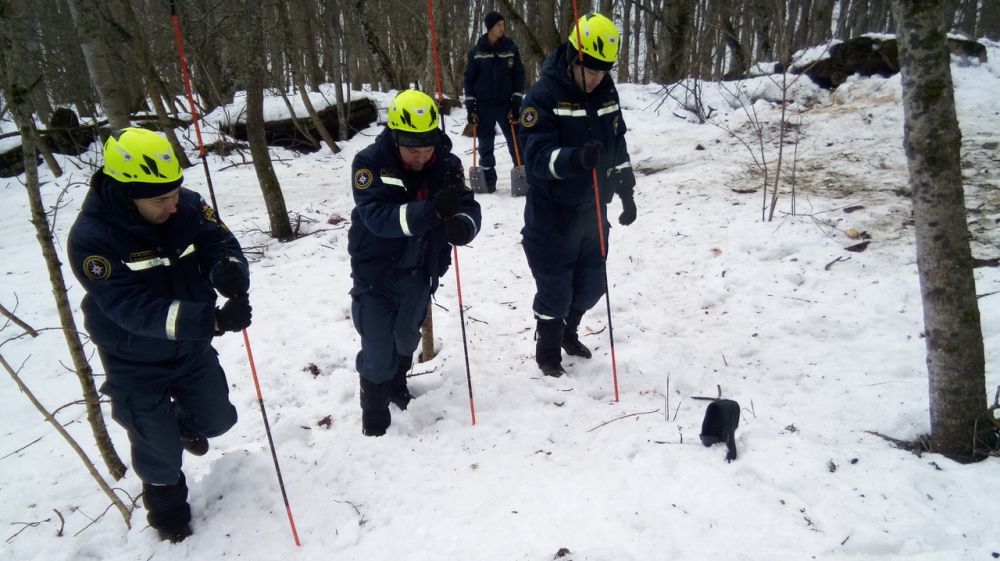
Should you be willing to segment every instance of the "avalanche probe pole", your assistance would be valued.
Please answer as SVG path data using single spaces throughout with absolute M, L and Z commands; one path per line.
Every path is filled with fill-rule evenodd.
M 197 111 L 190 82 L 190 75 L 184 51 L 180 24 L 176 9 L 175 0 L 170 0 L 171 16 L 185 88 L 189 103 L 205 174 L 213 206 L 218 216 L 219 209 L 215 196 L 206 156 L 207 152 L 201 135 Z M 296 547 L 301 545 L 285 488 L 267 416 L 247 330 L 242 330 L 246 349 L 265 429 L 266 434 L 275 468 L 279 486 Z
M 610 350 L 615 401 L 619 402 L 619 393 L 615 350 L 607 268 L 607 248 L 604 236 L 604 219 L 601 207 L 601 200 L 596 167 L 592 170 L 592 178 L 596 209 L 597 225 L 599 236 L 601 255 L 604 260 L 604 283 L 610 345 Z M 578 49 L 578 58 L 580 65 L 581 81 L 586 99 L 590 94 L 586 91 L 586 84 L 583 63 L 583 49 L 579 21 L 580 17 L 578 11 L 577 0 L 572 0 Z M 588 129 L 591 122 L 588 118 Z M 589 106 L 589 99 L 585 105 Z
M 466 328 L 460 277 L 460 272 L 457 246 L 453 246 L 453 258 L 455 271 L 459 311 L 460 317 L 463 347 L 468 388 L 471 419 L 472 425 L 476 425 L 476 418 L 471 377 L 471 373 L 467 343 Z M 433 9 L 433 0 L 427 0 L 427 5 L 430 23 L 432 51 L 434 60 L 438 103 L 440 108 L 443 97 L 440 62 L 438 57 L 435 24 Z M 472 156 L 475 158 L 475 149 Z M 442 126 L 444 120 L 442 115 Z

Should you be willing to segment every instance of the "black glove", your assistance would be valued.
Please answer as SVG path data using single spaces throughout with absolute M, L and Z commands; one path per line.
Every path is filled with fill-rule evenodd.
M 464 216 L 456 216 L 447 219 L 444 223 L 446 241 L 453 245 L 465 245 L 472 241 L 475 233 L 475 229 L 472 221 Z
M 246 266 L 240 261 L 233 258 L 228 258 L 215 265 L 210 272 L 210 280 L 212 284 L 221 295 L 227 298 L 231 298 L 235 296 L 244 294 L 248 291 L 250 282 L 249 273 Z
M 511 102 L 508 114 L 508 119 L 510 123 L 515 124 L 519 121 L 520 115 L 520 109 L 523 98 L 524 97 L 520 95 L 516 94 L 511 97 Z
M 467 113 L 467 119 L 469 124 L 478 124 L 479 120 L 478 117 L 477 106 L 477 102 L 474 100 L 465 100 L 465 106 Z
M 619 223 L 622 225 L 627 226 L 633 223 L 637 216 L 637 210 L 633 194 L 629 194 L 627 195 L 619 195 L 622 205 L 623 210 L 618 219 Z
M 455 214 L 461 203 L 461 194 L 457 189 L 449 188 L 445 188 L 434 194 L 433 201 L 433 205 L 436 212 L 439 217 L 445 219 L 449 218 Z
M 220 308 L 216 309 L 215 323 L 219 332 L 227 332 L 225 331 L 237 332 L 243 330 L 251 324 L 251 308 L 248 297 L 245 294 L 237 297 L 231 298 Z
M 578 165 L 585 170 L 594 169 L 598 165 L 602 143 L 598 141 L 592 140 L 584 144 L 577 152 L 576 157 Z

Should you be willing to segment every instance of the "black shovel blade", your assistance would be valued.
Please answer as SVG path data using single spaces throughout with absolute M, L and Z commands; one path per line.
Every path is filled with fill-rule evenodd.
M 489 192 L 484 170 L 478 166 L 469 167 L 469 176 L 470 186 L 474 193 L 480 194 L 484 194 Z
M 516 197 L 525 196 L 528 191 L 528 183 L 527 181 L 525 167 L 523 166 L 516 166 L 511 169 L 511 196 Z

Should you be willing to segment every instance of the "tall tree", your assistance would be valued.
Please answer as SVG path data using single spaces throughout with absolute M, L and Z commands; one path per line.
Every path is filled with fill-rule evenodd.
M 25 182 L 31 215 L 31 219 L 51 283 L 51 288 L 65 339 L 82 391 L 88 419 L 96 444 L 110 475 L 117 480 L 124 476 L 126 468 L 117 453 L 107 431 L 92 371 L 82 344 L 69 301 L 64 277 L 50 224 L 43 204 L 34 153 L 37 135 L 33 125 L 34 117 L 27 108 L 25 95 L 28 90 L 11 69 L 20 64 L 8 64 L 5 50 L 0 50 L 0 82 L 4 98 L 9 104 L 12 115 L 22 137 L 25 166 Z M 3 29 L 4 40 L 8 37 L 7 30 Z
M 274 171 L 265 135 L 263 109 L 263 98 L 264 78 L 266 71 L 263 24 L 261 12 L 263 8 L 257 0 L 244 0 L 243 5 L 247 27 L 246 43 L 244 48 L 246 85 L 247 89 L 247 134 L 255 170 L 267 209 L 272 237 L 282 240 L 291 239 L 293 234 L 280 184 Z
M 893 10 L 898 30 L 905 121 L 904 146 L 907 155 L 916 235 L 917 260 L 923 305 L 929 381 L 931 440 L 933 450 L 955 458 L 973 458 L 979 447 L 993 446 L 993 430 L 985 393 L 985 359 L 963 190 L 960 155 L 961 135 L 957 120 L 946 35 L 952 4 L 947 0 L 893 0 Z
M 104 20 L 100 13 L 99 0 L 67 0 L 73 18 L 77 34 L 91 78 L 96 89 L 104 112 L 112 128 L 119 129 L 129 127 L 129 114 L 124 81 L 113 72 L 110 50 L 106 41 Z

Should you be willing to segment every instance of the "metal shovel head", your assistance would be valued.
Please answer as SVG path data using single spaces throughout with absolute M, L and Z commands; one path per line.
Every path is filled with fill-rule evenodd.
M 489 192 L 484 170 L 478 166 L 473 166 L 469 168 L 469 176 L 470 186 L 475 194 L 484 194 Z
M 528 183 L 527 181 L 525 167 L 523 166 L 516 166 L 511 169 L 511 196 L 516 197 L 525 196 L 528 191 Z

